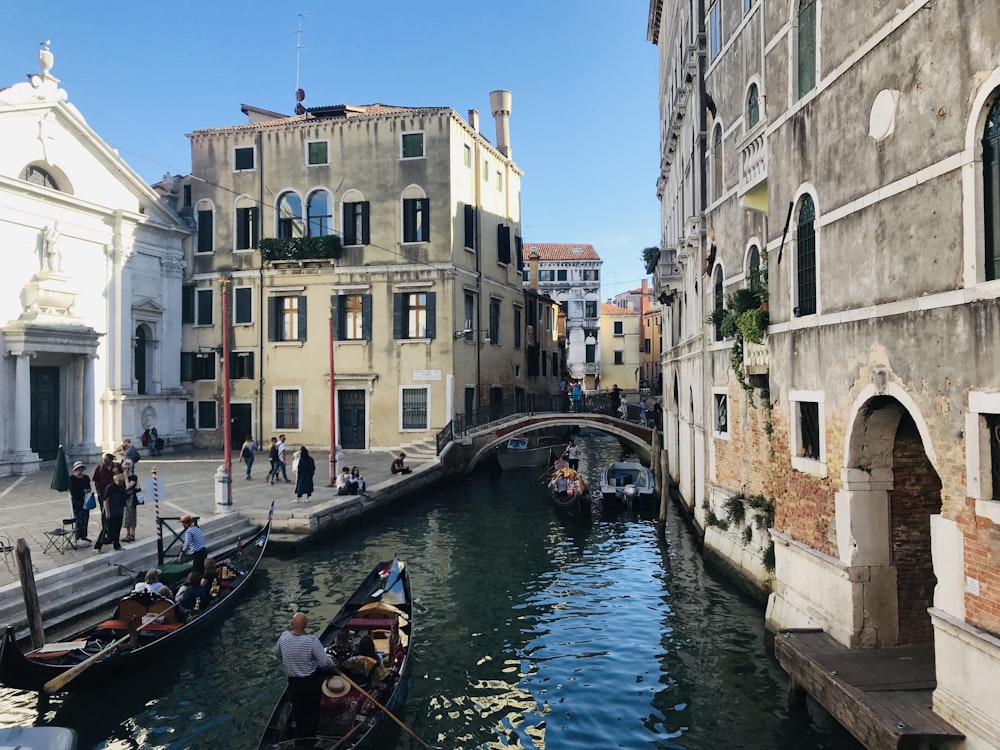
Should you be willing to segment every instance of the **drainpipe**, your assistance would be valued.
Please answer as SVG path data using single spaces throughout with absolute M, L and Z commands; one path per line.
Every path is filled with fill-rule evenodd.
M 699 186 L 699 214 L 705 219 L 708 198 L 707 185 L 707 118 L 706 107 L 707 93 L 705 79 L 708 62 L 703 48 L 699 44 L 699 75 L 698 120 L 699 134 L 698 138 Z M 703 332 L 699 339 L 701 350 L 702 370 L 701 375 L 703 416 L 701 428 L 704 433 L 711 421 L 710 404 L 705 387 L 710 366 L 709 352 Z M 698 241 L 699 252 L 693 270 L 700 285 L 701 307 L 699 311 L 699 320 L 705 320 L 704 299 L 704 282 L 701 271 L 702 267 L 703 241 L 700 235 Z M 698 0 L 698 12 L 697 19 L 698 39 L 705 40 L 705 0 Z M 697 511 L 699 495 L 698 483 L 699 479 L 692 470 L 692 508 Z M 705 497 L 704 481 L 702 481 L 701 500 Z
M 259 344 L 258 349 L 259 355 L 258 374 L 257 409 L 256 417 L 258 445 L 263 438 L 263 417 L 262 413 L 263 403 L 264 368 L 264 332 L 267 325 L 264 288 L 263 260 L 258 247 L 258 257 L 260 264 L 259 272 L 258 331 Z M 258 229 L 258 244 L 263 235 L 263 228 L 264 189 L 262 139 L 259 130 L 256 139 L 258 163 L 259 186 L 258 213 L 256 222 Z

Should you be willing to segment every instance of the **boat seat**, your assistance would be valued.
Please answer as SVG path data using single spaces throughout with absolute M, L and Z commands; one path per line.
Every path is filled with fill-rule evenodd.
M 354 630 L 365 630 L 384 629 L 391 630 L 396 624 L 394 619 L 360 618 L 352 618 L 348 623 L 348 628 Z
M 622 487 L 634 483 L 633 478 L 631 474 L 624 475 L 620 475 L 615 477 L 615 486 Z
M 147 606 L 136 599 L 126 598 L 120 601 L 116 614 L 115 619 L 127 622 L 134 616 L 141 618 L 147 614 Z
M 162 624 L 175 624 L 178 622 L 176 616 L 177 608 L 172 602 L 165 600 L 161 600 L 152 603 L 147 610 L 149 614 L 155 614 L 162 613 Z
M 96 626 L 98 630 L 127 631 L 129 622 L 128 620 L 115 619 L 102 622 Z M 139 634 L 147 631 L 154 632 L 169 632 L 180 628 L 182 624 L 176 623 L 153 624 L 144 626 Z

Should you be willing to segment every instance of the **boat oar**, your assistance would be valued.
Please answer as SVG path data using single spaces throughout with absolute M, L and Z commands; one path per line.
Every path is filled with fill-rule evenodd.
M 366 721 L 360 721 L 353 726 L 330 750 L 336 750 L 344 745 L 352 735 L 366 723 Z
M 348 682 L 353 688 L 359 692 L 380 709 L 400 727 L 418 742 L 421 746 L 430 750 L 442 750 L 424 742 L 418 735 L 373 696 L 362 688 L 350 677 L 345 673 L 334 666 L 334 671 Z
M 108 653 L 122 645 L 132 637 L 131 633 L 115 641 L 83 661 L 58 675 L 47 682 L 43 686 L 44 692 L 50 695 L 60 690 L 68 683 L 74 679 Z M 157 619 L 178 605 L 174 603 L 171 607 L 155 614 L 155 618 L 141 624 L 136 628 L 136 632 L 153 623 Z

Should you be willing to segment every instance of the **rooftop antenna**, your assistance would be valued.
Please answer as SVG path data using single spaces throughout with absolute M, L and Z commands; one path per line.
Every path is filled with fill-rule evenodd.
M 315 45 L 303 45 L 301 39 L 303 31 L 302 24 L 302 19 L 310 13 L 306 12 L 298 13 L 296 35 L 296 67 L 295 84 L 296 88 L 295 95 L 296 100 L 295 111 L 295 115 L 301 115 L 305 113 L 305 108 L 302 103 L 305 97 L 305 91 L 299 86 L 300 64 L 301 50 Z

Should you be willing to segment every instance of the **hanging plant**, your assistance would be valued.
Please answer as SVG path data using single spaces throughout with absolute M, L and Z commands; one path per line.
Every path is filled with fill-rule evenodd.
M 724 307 L 713 309 L 706 319 L 719 333 L 724 338 L 733 338 L 733 343 L 730 355 L 730 364 L 738 383 L 747 394 L 750 405 L 755 406 L 753 388 L 747 380 L 744 370 L 744 353 L 746 340 L 759 345 L 763 342 L 769 321 L 767 305 L 767 292 L 766 269 L 751 275 L 748 286 L 739 288 L 729 293 L 726 298 Z

